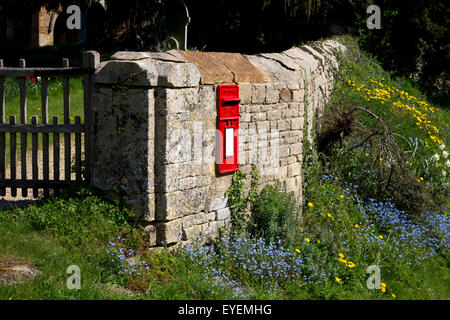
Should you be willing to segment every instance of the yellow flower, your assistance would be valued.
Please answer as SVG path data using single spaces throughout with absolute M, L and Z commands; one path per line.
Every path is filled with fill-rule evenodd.
M 345 256 L 341 253 L 339 253 L 339 256 L 342 260 L 344 257 Z
M 301 251 L 297 248 L 294 250 L 298 253 L 301 253 Z
M 346 198 L 345 197 L 345 196 L 341 194 L 340 197 L 342 199 Z
M 328 218 L 331 218 L 332 216 L 329 212 L 327 215 Z
M 308 202 L 307 206 L 308 204 L 308 207 L 312 208 L 314 206 L 312 202 Z
M 337 277 L 335 277 L 335 281 L 339 283 L 341 282 L 341 279 Z
M 309 238 L 305 238 L 305 240 L 308 244 L 310 241 L 310 239 Z
M 396 298 L 396 295 L 393 293 L 391 294 L 393 298 Z
M 382 288 L 386 288 L 386 283 L 380 283 L 380 284 Z
M 318 238 L 317 243 L 320 244 L 320 240 Z
M 381 291 L 382 293 L 386 292 L 386 289 L 383 287 L 381 287 Z
M 358 229 L 360 227 L 359 224 L 355 224 L 355 226 L 354 227 Z
M 351 268 L 357 267 L 356 266 L 353 262 L 349 261 L 348 263 L 348 267 Z
M 302 232 L 303 232 L 303 228 L 299 226 L 299 230 Z
M 381 235 L 377 236 L 381 239 L 385 238 Z

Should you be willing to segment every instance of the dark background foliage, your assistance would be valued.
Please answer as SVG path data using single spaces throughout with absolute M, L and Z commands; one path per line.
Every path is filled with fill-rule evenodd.
M 422 84 L 430 93 L 434 93 L 441 104 L 448 105 L 448 89 L 449 85 L 448 68 L 450 56 L 449 31 L 449 21 L 450 11 L 449 0 L 440 1 L 436 0 L 369 1 L 365 0 L 185 0 L 191 19 L 188 29 L 188 47 L 208 51 L 233 51 L 247 53 L 279 51 L 304 42 L 344 32 L 359 36 L 361 46 L 380 60 L 384 67 L 396 73 L 408 75 Z M 128 1 L 106 1 L 107 6 L 104 29 L 99 33 L 99 37 L 75 47 L 79 50 L 62 48 L 63 52 L 74 52 L 88 48 L 97 49 L 106 57 L 112 52 L 119 49 L 156 51 L 168 49 L 168 27 L 174 16 L 173 11 L 176 0 L 132 0 Z M 14 23 L 21 25 L 23 30 L 30 29 L 30 14 L 37 11 L 40 6 L 44 5 L 49 9 L 56 9 L 61 5 L 79 4 L 81 8 L 89 8 L 96 1 L 88 0 L 0 0 L 0 5 L 7 16 L 15 16 Z M 366 21 L 369 15 L 365 11 L 370 4 L 377 4 L 381 10 L 381 30 L 369 30 L 366 26 Z M 17 53 L 26 46 L 28 34 L 22 32 L 14 35 L 14 43 L 0 48 L 2 56 L 7 49 L 11 56 L 17 57 Z M 52 55 L 59 55 L 55 50 Z

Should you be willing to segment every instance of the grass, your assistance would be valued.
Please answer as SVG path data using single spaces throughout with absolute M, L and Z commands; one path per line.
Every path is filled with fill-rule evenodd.
M 231 208 L 236 211 L 231 232 L 225 229 L 214 239 L 198 238 L 189 245 L 167 248 L 159 251 L 147 251 L 145 234 L 139 227 L 133 228 L 133 214 L 118 203 L 107 203 L 88 188 L 81 186 L 56 198 L 45 200 L 25 208 L 0 212 L 0 255 L 30 263 L 42 272 L 34 280 L 9 286 L 0 286 L 0 299 L 289 299 L 367 299 L 386 300 L 409 299 L 450 299 L 448 192 L 449 175 L 441 175 L 446 168 L 443 144 L 448 141 L 448 112 L 428 103 L 426 98 L 408 79 L 391 77 L 374 59 L 359 51 L 352 39 L 344 38 L 349 52 L 339 58 L 343 80 L 337 80 L 330 104 L 364 107 L 385 120 L 389 129 L 408 139 L 420 137 L 420 143 L 402 175 L 412 177 L 411 181 L 434 195 L 447 200 L 422 213 L 413 221 L 396 202 L 402 194 L 383 195 L 375 193 L 378 179 L 360 178 L 363 171 L 382 178 L 378 169 L 388 161 L 368 161 L 364 150 L 347 150 L 360 137 L 358 130 L 345 139 L 343 146 L 333 145 L 328 158 L 314 151 L 305 154 L 304 206 L 293 203 L 291 194 L 286 193 L 282 184 L 265 187 L 260 193 L 252 189 L 245 198 L 242 186 L 247 178 L 241 171 L 235 175 L 228 193 Z M 66 287 L 67 267 L 75 264 L 81 268 L 82 290 L 70 290 Z M 440 132 L 417 125 L 416 112 L 395 106 L 395 101 L 415 106 Z M 376 265 L 381 269 L 381 287 L 370 290 L 366 285 L 369 275 L 366 268 Z M 362 112 L 358 120 L 371 130 L 378 127 L 378 123 Z M 256 186 L 259 174 L 253 166 L 251 186 Z M 407 155 L 409 145 L 399 138 L 398 143 Z M 252 212 L 252 219 L 246 220 L 243 214 L 248 207 Z M 390 91 L 390 97 L 383 97 L 382 90 Z M 376 145 L 370 151 L 379 157 Z M 440 155 L 439 161 L 429 159 L 436 154 Z M 408 97 L 393 88 L 408 92 Z
M 0 286 L 0 299 L 128 299 L 135 296 L 125 291 L 116 290 L 119 286 L 113 284 L 110 279 L 115 277 L 108 265 L 108 257 L 106 251 L 108 241 L 123 233 L 129 233 L 131 229 L 130 225 L 125 222 L 127 212 L 116 206 L 106 203 L 86 189 L 82 189 L 77 193 L 67 193 L 58 198 L 41 201 L 26 208 L 0 212 L 0 256 L 9 256 L 29 263 L 42 272 L 33 280 L 9 286 Z M 70 265 L 78 265 L 81 270 L 81 290 L 69 290 L 65 284 L 69 275 L 65 272 Z
M 63 91 L 62 78 L 51 78 L 48 87 L 48 100 L 49 120 L 51 120 L 53 116 L 57 116 L 62 120 L 63 110 Z M 20 98 L 18 81 L 14 78 L 5 77 L 6 89 L 6 119 L 9 119 L 9 115 L 15 115 L 20 120 Z M 30 121 L 32 115 L 37 115 L 40 119 L 42 114 L 41 107 L 41 90 L 40 81 L 33 81 L 29 78 L 27 81 L 27 95 L 28 117 L 28 121 Z M 75 115 L 79 115 L 83 118 L 84 105 L 82 77 L 72 77 L 70 83 L 71 115 L 72 121 Z

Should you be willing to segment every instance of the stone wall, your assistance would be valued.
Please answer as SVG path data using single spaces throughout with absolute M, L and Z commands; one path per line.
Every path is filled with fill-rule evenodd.
M 345 49 L 338 41 L 328 40 L 322 43 L 290 49 L 280 53 L 245 55 L 234 53 L 171 51 L 163 53 L 131 52 L 117 52 L 111 61 L 103 62 L 95 75 L 93 98 L 93 180 L 95 186 L 112 195 L 120 194 L 141 216 L 152 246 L 188 241 L 202 232 L 215 234 L 221 226 L 229 224 L 231 214 L 224 194 L 230 185 L 232 174 L 219 175 L 215 170 L 216 138 L 216 89 L 219 84 L 235 83 L 239 85 L 241 103 L 239 109 L 239 163 L 242 171 L 249 174 L 252 161 L 256 161 L 261 177 L 261 187 L 278 179 L 286 182 L 287 187 L 301 201 L 302 183 L 303 140 L 314 138 L 314 124 L 332 90 L 337 63 L 334 53 Z

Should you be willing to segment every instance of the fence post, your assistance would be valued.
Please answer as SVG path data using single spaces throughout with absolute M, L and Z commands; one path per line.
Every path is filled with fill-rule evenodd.
M 27 124 L 27 104 L 26 81 L 26 77 L 19 78 L 20 94 L 20 124 Z M 27 137 L 28 137 L 26 132 L 22 132 L 20 135 L 21 139 L 20 145 L 21 153 L 21 178 L 23 181 L 27 180 Z M 25 59 L 19 59 L 19 68 L 26 68 L 26 63 Z M 28 197 L 28 187 L 22 187 L 22 197 Z
M 6 133 L 0 133 L 0 179 L 5 179 L 6 157 Z M 4 78 L 0 76 L 0 124 L 5 123 L 5 91 Z M 6 196 L 6 188 L 0 188 L 0 196 Z M 0 68 L 4 68 L 3 61 L 0 59 Z
M 83 67 L 91 69 L 92 72 L 86 73 L 83 78 L 84 78 L 83 85 L 84 83 L 84 106 L 85 128 L 85 178 L 88 183 L 92 183 L 91 178 L 91 161 L 92 139 L 91 135 L 92 131 L 92 108 L 91 103 L 92 99 L 93 83 L 92 79 L 94 70 L 99 67 L 100 63 L 100 54 L 95 51 L 87 51 L 83 53 Z

